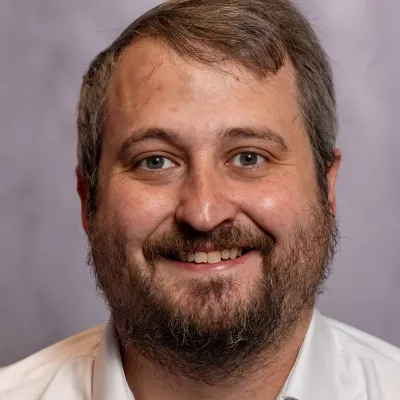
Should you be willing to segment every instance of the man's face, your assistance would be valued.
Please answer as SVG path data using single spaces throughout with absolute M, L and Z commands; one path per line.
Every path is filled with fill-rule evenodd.
M 219 377 L 228 376 L 228 369 L 258 354 L 270 344 L 277 344 L 313 304 L 316 292 L 324 277 L 335 239 L 335 225 L 327 199 L 322 199 L 317 185 L 312 152 L 296 98 L 296 87 L 293 69 L 288 63 L 275 75 L 261 80 L 236 63 L 221 64 L 214 68 L 184 60 L 164 45 L 147 39 L 133 44 L 123 56 L 113 76 L 108 92 L 109 102 L 106 131 L 103 141 L 98 187 L 99 197 L 96 216 L 90 222 L 91 262 L 95 268 L 99 283 L 108 300 L 121 341 L 148 355 L 158 346 L 158 353 L 193 365 L 200 358 L 198 349 L 210 350 L 193 370 L 199 372 L 199 364 L 225 366 Z M 334 178 L 328 180 L 332 202 Z M 205 382 L 212 376 L 204 374 Z

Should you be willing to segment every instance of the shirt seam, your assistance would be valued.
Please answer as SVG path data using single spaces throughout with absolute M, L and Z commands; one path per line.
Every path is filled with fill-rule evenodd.
M 44 373 L 39 375 L 39 376 L 27 379 L 16 383 L 16 384 L 9 387 L 4 388 L 0 388 L 0 394 L 6 391 L 10 391 L 16 389 L 17 389 L 23 386 L 36 381 L 40 379 L 44 376 L 46 376 L 46 370 Z M 96 356 L 82 355 L 81 356 L 77 356 L 70 359 L 68 359 L 67 363 L 62 363 L 51 373 L 51 380 L 59 370 L 63 368 L 66 364 L 70 362 L 75 362 L 76 360 L 83 359 L 87 359 L 93 363 L 94 365 L 95 357 Z

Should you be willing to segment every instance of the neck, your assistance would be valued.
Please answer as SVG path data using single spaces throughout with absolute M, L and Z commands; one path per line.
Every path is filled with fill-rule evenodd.
M 196 400 L 231 400 L 239 398 L 243 400 L 275 400 L 279 394 L 295 362 L 311 321 L 313 308 L 305 312 L 293 331 L 274 354 L 272 359 L 269 352 L 262 360 L 255 373 L 245 377 L 239 382 L 211 386 L 200 382 L 196 382 L 182 377 L 171 376 L 161 370 L 149 361 L 141 356 L 134 349 L 125 350 L 121 348 L 123 366 L 128 384 L 133 393 L 136 400 L 181 400 L 190 398 Z

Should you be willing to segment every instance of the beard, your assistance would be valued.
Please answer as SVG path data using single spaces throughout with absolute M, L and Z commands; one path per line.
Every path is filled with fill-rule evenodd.
M 142 259 L 131 254 L 127 234 L 116 226 L 103 223 L 100 217 L 93 217 L 90 222 L 87 264 L 92 266 L 99 292 L 104 296 L 110 310 L 120 343 L 128 352 L 132 350 L 149 360 L 155 367 L 173 377 L 183 377 L 210 385 L 230 384 L 254 372 L 263 364 L 272 363 L 277 352 L 290 336 L 306 311 L 314 306 L 317 295 L 323 291 L 323 285 L 329 273 L 338 238 L 338 232 L 335 219 L 329 209 L 328 202 L 320 200 L 305 213 L 285 243 L 278 243 L 269 232 L 260 232 L 249 226 L 221 226 L 210 232 L 199 232 L 187 225 L 181 224 L 172 232 L 156 237 L 148 238 L 142 245 Z M 161 266 L 160 257 L 180 252 L 186 253 L 201 245 L 212 244 L 221 249 L 238 247 L 243 243 L 260 251 L 262 261 L 259 277 L 250 284 L 245 296 L 241 295 L 234 275 L 224 276 L 216 273 L 212 276 L 176 279 L 176 284 L 168 289 L 157 271 Z

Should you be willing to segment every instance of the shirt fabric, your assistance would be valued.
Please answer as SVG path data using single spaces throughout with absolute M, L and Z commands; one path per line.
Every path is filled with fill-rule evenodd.
M 314 309 L 313 317 L 295 364 L 277 400 L 400 400 L 400 349 L 368 334 L 324 316 Z M 111 321 L 105 326 L 101 326 L 88 330 L 49 347 L 13 365 L 0 369 L 0 400 L 89 400 L 135 400 L 124 375 L 119 349 L 114 327 Z

